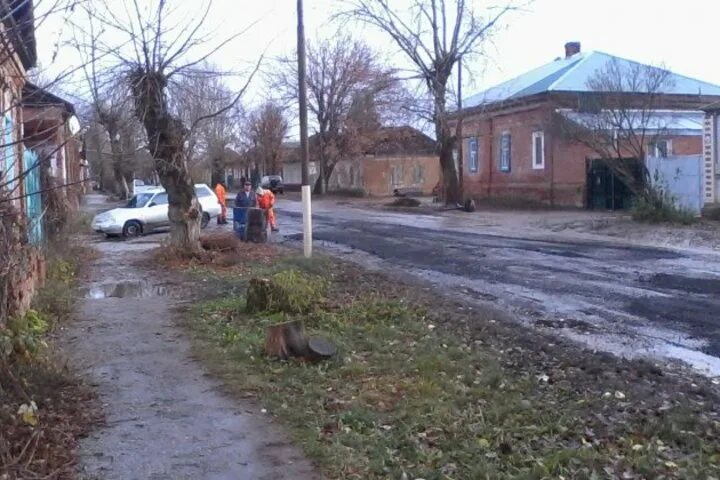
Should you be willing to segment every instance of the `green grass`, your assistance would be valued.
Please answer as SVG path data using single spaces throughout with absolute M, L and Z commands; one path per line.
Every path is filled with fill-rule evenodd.
M 533 371 L 509 366 L 508 358 L 486 343 L 477 343 L 431 324 L 432 315 L 423 305 L 380 293 L 356 292 L 331 305 L 322 301 L 314 311 L 305 315 L 269 314 L 246 315 L 244 296 L 209 300 L 193 307 L 184 323 L 196 333 L 198 354 L 234 394 L 255 397 L 269 412 L 287 424 L 296 439 L 328 478 L 369 479 L 401 478 L 434 480 L 463 479 L 709 478 L 720 475 L 718 465 L 717 423 L 701 421 L 696 409 L 675 407 L 665 412 L 634 413 L 632 397 L 623 403 L 612 395 L 601 395 L 567 381 L 549 381 Z M 309 333 L 323 334 L 337 344 L 340 353 L 336 359 L 320 364 L 271 360 L 262 355 L 266 326 L 291 318 L 302 318 Z M 269 276 L 287 268 L 297 281 L 305 262 L 285 257 L 260 273 Z M 307 279 L 323 271 L 332 289 L 335 278 L 327 264 L 320 268 L 313 266 Z M 614 387 L 599 385 L 600 391 Z M 347 284 L 344 291 L 355 291 Z

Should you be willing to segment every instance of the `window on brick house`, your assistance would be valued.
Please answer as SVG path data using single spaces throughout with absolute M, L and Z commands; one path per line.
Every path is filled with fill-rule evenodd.
M 672 141 L 668 139 L 663 140 L 658 140 L 650 145 L 650 154 L 658 158 L 666 158 L 672 155 Z
M 509 132 L 504 132 L 500 137 L 499 146 L 499 150 L 500 170 L 503 172 L 510 172 L 511 168 L 511 136 Z
M 532 165 L 533 169 L 544 169 L 544 132 L 541 131 L 537 131 L 532 133 Z
M 470 172 L 474 173 L 478 172 L 479 167 L 478 150 L 478 142 L 477 138 L 471 138 L 468 143 L 469 157 L 468 167 Z
M 403 181 L 403 169 L 402 165 L 394 165 L 391 170 L 391 185 L 396 186 L 402 185 Z
M 423 183 L 423 169 L 422 165 L 414 165 L 413 172 L 413 181 L 415 184 L 419 184 Z

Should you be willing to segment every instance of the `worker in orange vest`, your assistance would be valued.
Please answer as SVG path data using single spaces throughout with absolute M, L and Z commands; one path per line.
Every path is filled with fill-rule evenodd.
M 227 224 L 227 219 L 226 196 L 226 190 L 222 182 L 217 182 L 215 188 L 215 192 L 219 203 L 221 207 L 221 211 L 217 218 L 217 225 Z
M 258 207 L 266 211 L 267 220 L 270 225 L 273 232 L 278 232 L 279 228 L 277 227 L 274 209 L 275 197 L 272 191 L 261 188 L 263 187 L 258 187 L 256 191 L 256 195 Z

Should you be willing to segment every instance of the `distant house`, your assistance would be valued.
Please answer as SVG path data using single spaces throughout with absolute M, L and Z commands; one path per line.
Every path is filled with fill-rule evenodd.
M 344 158 L 337 162 L 330 177 L 328 184 L 329 191 L 357 192 L 373 196 L 391 196 L 395 190 L 430 194 L 439 181 L 440 169 L 434 140 L 418 130 L 408 126 L 400 127 L 381 127 L 369 138 L 364 140 L 357 153 L 349 158 Z M 287 151 L 283 165 L 283 177 L 286 184 L 300 183 L 301 166 L 299 152 L 299 147 Z M 316 148 L 311 148 L 310 176 L 313 183 L 317 178 L 318 170 Z M 316 144 L 316 136 L 311 136 L 310 141 L 311 147 Z
M 406 126 L 401 127 L 384 127 L 379 129 L 356 157 L 341 160 L 335 167 L 329 181 L 329 191 L 337 191 L 360 190 L 371 196 L 391 196 L 395 190 L 413 192 L 421 194 L 430 194 L 440 179 L 440 168 L 434 140 L 416 129 Z
M 296 141 L 283 142 L 281 158 L 283 183 L 287 187 L 293 188 L 294 187 L 299 188 L 302 182 L 302 170 L 300 146 L 300 142 Z M 311 186 L 316 182 L 318 174 L 318 164 L 315 160 L 314 149 L 311 149 L 309 163 L 309 179 Z M 313 145 L 315 136 L 310 136 L 309 142 Z
M 628 189 L 618 181 L 592 150 L 565 137 L 558 130 L 558 119 L 583 125 L 596 108 L 602 109 L 600 92 L 589 87 L 589 80 L 610 61 L 623 65 L 640 65 L 634 62 L 600 52 L 582 52 L 579 43 L 572 42 L 565 45 L 565 56 L 464 100 L 462 133 L 464 188 L 465 193 L 478 199 L 508 199 L 559 206 L 598 208 L 626 208 L 629 204 Z M 653 113 L 656 123 L 663 126 L 663 137 L 646 147 L 649 155 L 662 157 L 700 155 L 703 150 L 703 106 L 720 100 L 720 86 L 673 74 L 666 91 L 656 92 L 663 95 L 663 109 Z
M 24 144 L 27 149 L 27 154 L 42 161 L 42 176 L 43 191 L 54 187 L 76 209 L 79 205 L 80 195 L 85 192 L 85 182 L 88 178 L 87 165 L 81 154 L 82 143 L 79 134 L 79 123 L 75 115 L 75 109 L 73 104 L 54 94 L 27 82 L 23 89 L 22 106 L 23 114 Z

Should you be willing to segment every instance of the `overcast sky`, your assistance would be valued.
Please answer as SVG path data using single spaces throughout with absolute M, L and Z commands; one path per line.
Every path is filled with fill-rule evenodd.
M 720 16 L 720 0 L 573 0 L 536 0 L 524 11 L 506 17 L 506 25 L 496 33 L 487 51 L 487 62 L 478 59 L 465 67 L 474 74 L 464 85 L 465 97 L 563 55 L 563 44 L 568 41 L 580 41 L 584 51 L 597 50 L 646 63 L 663 63 L 677 73 L 720 84 L 720 62 L 715 61 L 717 21 Z M 248 33 L 215 53 L 212 60 L 228 70 L 248 67 L 265 50 L 269 56 L 290 53 L 296 44 L 295 0 L 214 0 L 208 24 L 219 42 L 256 21 Z M 37 33 L 39 56 L 43 66 L 56 68 L 65 67 L 76 60 L 69 48 L 62 49 L 54 64 L 50 57 L 63 22 L 61 18 L 54 18 L 40 26 Z M 338 0 L 305 0 L 307 37 L 309 42 L 320 35 L 331 35 L 338 27 L 330 21 L 331 14 L 338 6 Z M 359 33 L 373 46 L 387 54 L 397 66 L 406 66 L 407 62 L 383 34 L 367 29 Z M 256 81 L 247 101 L 258 102 L 268 93 L 261 81 Z M 201 2 L 194 0 L 170 0 L 177 3 L 181 11 L 193 14 Z M 499 0 L 474 0 L 477 8 L 498 4 Z M 408 0 L 394 0 L 400 10 Z M 70 30 L 66 28 L 59 35 L 66 38 Z M 121 0 L 106 0 L 113 3 Z

